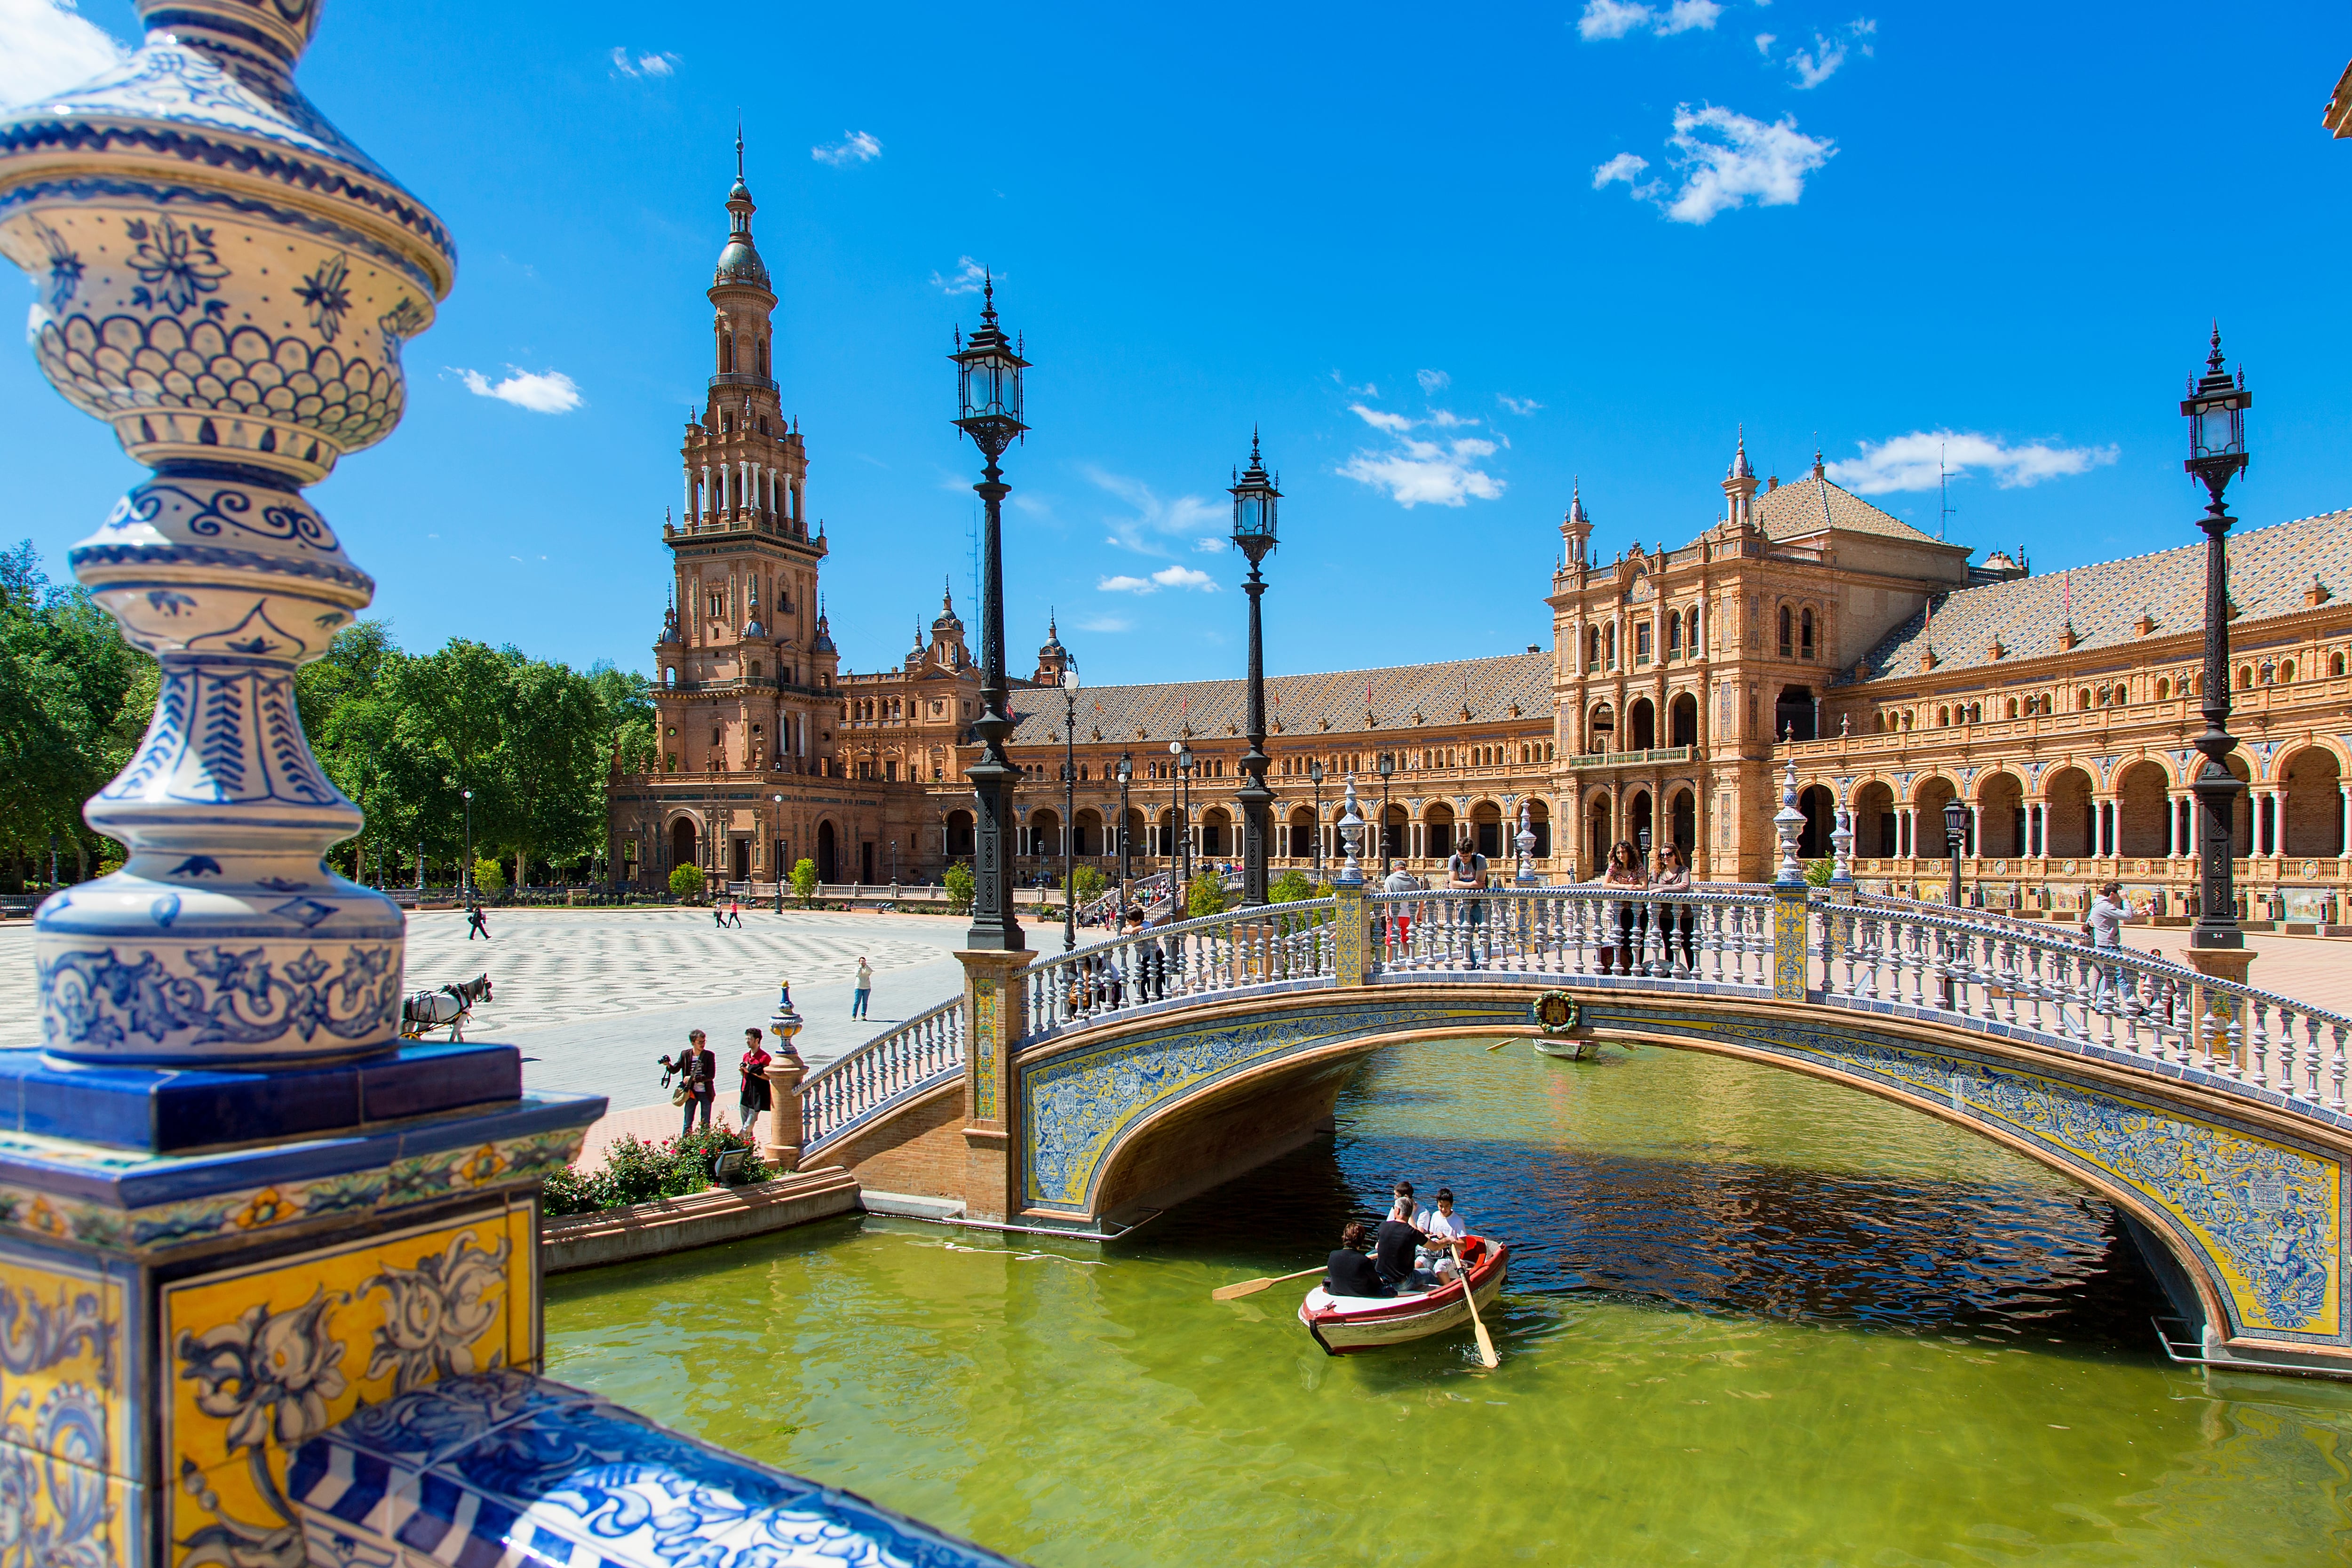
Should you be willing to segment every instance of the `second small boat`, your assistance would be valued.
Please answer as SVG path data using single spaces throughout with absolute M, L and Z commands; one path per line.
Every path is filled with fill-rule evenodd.
M 1453 1279 L 1432 1290 L 1387 1298 L 1332 1297 L 1318 1283 L 1302 1301 L 1297 1316 L 1327 1354 L 1339 1355 L 1412 1341 L 1462 1327 L 1469 1322 L 1471 1314 L 1461 1279 Z M 1507 1266 L 1508 1247 L 1489 1238 L 1465 1237 L 1465 1247 L 1469 1253 L 1469 1282 L 1481 1313 L 1486 1312 L 1504 1284 Z

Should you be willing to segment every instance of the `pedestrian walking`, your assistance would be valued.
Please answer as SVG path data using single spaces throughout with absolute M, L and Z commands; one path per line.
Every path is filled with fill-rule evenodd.
M 740 910 L 740 901 L 730 900 L 728 923 L 737 929 L 741 929 Z
M 692 1133 L 698 1107 L 703 1128 L 709 1130 L 715 1095 L 716 1055 L 707 1047 L 705 1032 L 698 1028 L 689 1032 L 689 1047 L 674 1059 L 667 1056 L 660 1058 L 666 1087 L 674 1074 L 682 1080 L 671 1098 L 683 1110 L 681 1138 Z
M 745 1048 L 740 1063 L 741 1078 L 739 1094 L 740 1129 L 747 1141 L 751 1141 L 756 1116 L 761 1111 L 771 1110 L 772 1087 L 764 1075 L 764 1069 L 774 1058 L 762 1048 L 762 1031 L 755 1026 L 745 1030 Z
M 468 907 L 468 934 L 467 939 L 469 942 L 478 936 L 484 941 L 491 940 L 487 929 L 484 910 L 478 902 Z
M 853 998 L 852 1017 L 862 1019 L 867 1017 L 873 972 L 866 955 L 862 955 L 858 958 Z
M 726 929 L 726 910 L 714 900 L 712 907 L 715 929 L 722 930 Z

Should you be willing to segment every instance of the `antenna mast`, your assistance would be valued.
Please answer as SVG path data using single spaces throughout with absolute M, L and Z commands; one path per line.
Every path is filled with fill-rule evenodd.
M 1944 541 L 1947 537 L 1948 517 L 1955 511 L 1948 504 L 1948 479 L 1951 475 L 1945 462 L 1946 444 L 1939 441 L 1939 513 L 1937 540 Z

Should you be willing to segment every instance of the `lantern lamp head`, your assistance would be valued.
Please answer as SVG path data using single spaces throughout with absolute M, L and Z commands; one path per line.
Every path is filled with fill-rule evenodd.
M 1248 557 L 1254 572 L 1263 557 L 1276 547 L 1280 491 L 1262 462 L 1257 434 L 1254 429 L 1252 452 L 1248 468 L 1238 474 L 1229 492 L 1234 496 L 1234 515 L 1233 541 Z
M 950 357 L 959 365 L 960 416 L 956 422 L 992 459 L 1029 427 L 1024 422 L 1022 374 L 1029 363 L 1002 331 L 992 305 L 992 279 L 986 280 L 982 326 L 961 342 L 958 352 Z
M 1956 797 L 1944 805 L 1943 811 L 1948 847 L 1956 851 L 1965 843 L 1969 815 L 1968 806 Z
M 2245 388 L 2242 368 L 2233 376 L 2224 366 L 2218 323 L 2212 331 L 2206 373 L 2191 384 L 2189 395 L 2180 402 L 2180 412 L 2189 422 L 2191 448 L 2184 469 L 2206 484 L 2218 508 L 2223 487 L 2249 465 L 2244 436 L 2244 413 L 2251 405 L 2251 393 Z

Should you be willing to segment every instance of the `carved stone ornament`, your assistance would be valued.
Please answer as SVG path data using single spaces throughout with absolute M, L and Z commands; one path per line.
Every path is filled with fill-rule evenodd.
M 326 869 L 324 852 L 361 830 L 362 816 L 324 776 L 299 725 L 293 677 L 371 602 L 373 584 L 300 493 L 345 455 L 383 438 L 404 409 L 402 347 L 429 325 L 454 277 L 454 249 L 438 218 L 335 131 L 290 78 L 318 18 L 313 0 L 141 0 L 144 46 L 99 78 L 0 119 L 0 249 L 37 282 L 27 336 L 38 366 L 68 402 L 110 426 L 128 455 L 152 470 L 68 557 L 77 576 L 163 669 L 157 710 L 130 766 L 85 806 L 86 821 L 130 849 L 122 870 L 47 900 L 37 942 L 43 1044 L 53 1057 L 113 1063 L 262 1062 L 366 1054 L 396 1041 L 404 922 L 393 902 Z

